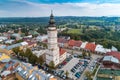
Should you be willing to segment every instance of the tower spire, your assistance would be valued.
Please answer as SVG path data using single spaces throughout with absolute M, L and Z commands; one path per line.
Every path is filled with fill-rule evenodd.
M 53 11 L 51 9 L 51 13 L 49 22 L 49 26 L 47 27 L 55 27 L 55 25 L 56 27 L 55 22 L 53 14 Z
M 53 10 L 51 10 L 51 14 L 53 14 Z

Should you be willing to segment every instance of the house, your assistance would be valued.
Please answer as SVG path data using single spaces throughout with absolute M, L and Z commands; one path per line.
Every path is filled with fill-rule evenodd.
M 26 41 L 28 44 L 28 48 L 36 47 L 37 46 L 37 42 L 35 41 Z
M 82 46 L 82 41 L 74 41 L 74 44 L 73 49 L 78 49 L 79 51 L 81 44 Z
M 80 45 L 80 49 L 84 50 L 86 45 L 88 42 L 82 42 L 81 47 Z
M 27 48 L 28 47 L 28 43 L 24 41 L 24 42 L 19 43 L 21 44 L 23 48 Z
M 70 39 L 68 43 L 69 47 L 69 48 L 76 49 L 80 49 L 81 44 L 82 46 L 82 41 L 71 40 Z
M 41 42 L 47 39 L 49 37 L 46 35 L 40 35 L 36 37 L 36 40 Z
M 112 52 L 108 52 L 107 51 L 106 56 L 113 56 L 120 60 L 120 52 L 114 51 L 110 51 Z
M 18 40 L 22 39 L 21 35 L 17 33 L 14 33 L 10 36 L 16 39 L 17 40 Z
M 63 47 L 67 48 L 68 46 L 68 40 L 63 38 L 58 38 L 58 43 L 59 47 Z
M 119 66 L 120 62 L 120 52 L 112 51 L 111 52 L 107 52 L 103 58 L 102 59 L 99 71 L 97 73 L 97 78 L 96 76 L 97 79 L 95 80 L 119 80 L 120 78 L 120 64 Z
M 31 48 L 37 46 L 37 42 L 36 39 L 32 38 L 23 38 L 23 41 L 28 43 L 28 48 Z
M 59 50 L 60 58 L 60 63 L 61 63 L 66 59 L 66 55 L 67 53 L 65 49 L 60 48 Z
M 101 54 L 105 54 L 106 52 L 106 50 L 102 45 L 98 44 L 97 46 L 96 44 L 95 52 Z
M 19 65 L 19 62 L 15 60 L 11 60 L 7 62 L 4 62 L 4 68 L 3 66 L 2 71 L 0 75 L 2 78 L 2 80 L 4 80 L 4 78 L 8 78 L 8 80 L 9 80 L 9 79 L 11 75 L 14 76 L 12 75 L 16 76 L 14 75 L 16 67 Z
M 3 53 L 0 53 L 0 62 L 4 63 L 5 62 L 9 62 L 11 59 L 9 56 Z
M 111 50 L 114 51 L 118 51 L 118 49 L 116 47 L 112 46 Z
M 7 37 L 1 36 L 0 37 L 0 42 L 1 42 L 8 39 Z
M 6 39 L 5 44 L 11 44 L 16 40 L 10 39 L 8 40 L 7 41 Z
M 41 55 L 43 58 L 45 62 L 46 57 L 45 59 L 45 56 L 46 50 L 38 50 L 40 51 L 36 50 L 34 51 L 32 51 L 34 55 L 35 55 L 39 58 Z
M 93 52 L 95 52 L 96 45 L 93 43 L 87 43 L 85 47 L 85 50 Z
M 46 73 L 42 70 L 40 69 L 39 71 L 35 66 L 34 68 L 31 64 L 22 62 L 23 63 L 19 63 L 21 64 L 16 68 L 17 73 L 16 71 L 16 76 L 19 80 L 23 80 L 27 79 L 28 80 L 48 80 L 51 78 L 49 77 L 48 77 Z
M 19 43 L 13 44 L 0 49 L 0 51 L 1 51 L 8 54 L 12 54 L 13 53 L 12 49 L 18 47 L 19 47 L 21 51 L 22 49 L 28 47 L 28 43 L 26 42 L 21 42 Z
M 34 35 L 39 35 L 39 33 L 38 32 L 34 30 L 30 30 L 28 33 L 31 35 L 36 36 Z
M 75 40 L 69 40 L 68 45 L 69 48 L 73 48 Z

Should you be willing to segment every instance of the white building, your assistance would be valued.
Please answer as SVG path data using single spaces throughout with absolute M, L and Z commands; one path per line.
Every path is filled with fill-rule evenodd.
M 5 41 L 3 40 L 7 40 L 7 37 L 1 36 L 0 37 L 0 42 Z
M 33 55 L 34 53 L 38 58 L 43 55 L 45 55 L 43 54 L 47 51 L 46 50 L 42 50 L 38 51 L 37 50 L 33 51 Z
M 106 49 L 101 45 L 98 44 L 95 49 L 96 52 L 104 54 L 106 53 Z
M 10 40 L 6 40 L 5 43 L 8 44 L 6 43 L 11 44 L 15 41 L 15 40 L 9 39 Z
M 88 42 L 82 42 L 82 43 L 80 47 L 82 49 L 86 48 L 85 47 Z
M 59 49 L 57 41 L 57 31 L 56 26 L 54 21 L 54 17 L 53 14 L 51 14 L 49 23 L 48 28 L 47 35 L 48 33 L 48 52 L 46 52 L 46 64 L 50 65 L 49 64 L 52 60 L 54 62 L 54 66 L 58 65 L 59 63 Z
M 37 36 L 36 40 L 41 42 L 47 39 L 49 37 L 46 35 L 39 35 L 41 36 Z

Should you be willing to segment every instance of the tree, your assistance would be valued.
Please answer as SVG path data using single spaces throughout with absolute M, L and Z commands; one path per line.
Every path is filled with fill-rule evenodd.
M 20 50 L 19 53 L 20 56 L 24 57 L 25 55 L 24 51 L 22 50 Z
M 20 51 L 20 47 L 16 47 L 11 50 L 14 52 L 17 56 L 19 51 Z
M 86 56 L 86 52 L 84 51 L 82 51 L 82 56 L 85 57 Z
M 29 58 L 32 54 L 32 52 L 28 47 L 25 52 L 25 56 Z
M 68 71 L 65 72 L 66 76 L 67 78 L 69 74 L 69 72 Z
M 85 74 L 85 76 L 89 79 L 87 80 L 92 80 L 91 75 L 92 77 L 92 73 L 90 71 L 86 71 Z
M 17 40 L 16 43 L 17 43 L 23 42 L 23 39 L 19 39 L 21 40 Z
M 33 64 L 35 64 L 37 61 L 37 56 L 33 54 L 30 56 L 29 55 L 29 59 L 28 57 L 30 63 Z
M 18 80 L 18 78 L 13 79 L 16 80 Z
M 53 61 L 52 60 L 49 64 L 49 67 L 53 69 L 55 68 L 55 65 Z
M 38 60 L 37 58 L 37 63 L 41 65 L 44 63 L 44 60 L 42 56 L 39 56 Z
M 72 56 L 74 54 L 73 49 L 71 53 L 72 53 Z

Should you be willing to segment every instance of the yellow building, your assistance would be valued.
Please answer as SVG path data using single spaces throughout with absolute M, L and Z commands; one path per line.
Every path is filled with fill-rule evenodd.
M 7 55 L 3 53 L 0 53 L 0 62 L 6 62 L 10 61 L 10 57 Z

